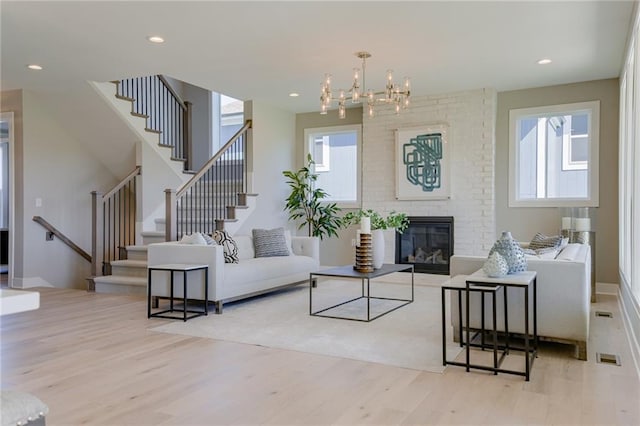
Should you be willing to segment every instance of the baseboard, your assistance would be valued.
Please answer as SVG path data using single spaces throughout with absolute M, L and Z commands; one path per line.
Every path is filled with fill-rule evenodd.
M 612 283 L 606 283 L 596 282 L 596 294 L 618 295 L 620 286 L 618 284 Z
M 28 278 L 14 278 L 10 286 L 13 288 L 19 288 L 26 289 L 24 288 L 43 287 L 55 287 L 45 280 L 40 277 L 30 277 Z
M 628 285 L 623 282 L 619 287 L 618 299 L 619 307 L 623 317 L 623 322 L 632 355 L 638 376 L 640 379 L 640 307 L 632 295 Z

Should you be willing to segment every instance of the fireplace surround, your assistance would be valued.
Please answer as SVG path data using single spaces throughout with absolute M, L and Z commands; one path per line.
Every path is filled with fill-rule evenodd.
M 450 216 L 409 216 L 409 227 L 401 234 L 396 232 L 396 243 L 395 264 L 413 264 L 416 272 L 449 275 L 449 259 L 453 255 L 454 241 L 454 218 Z

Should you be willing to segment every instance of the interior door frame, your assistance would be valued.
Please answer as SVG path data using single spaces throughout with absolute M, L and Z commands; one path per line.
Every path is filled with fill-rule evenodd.
M 13 288 L 14 276 L 14 239 L 15 223 L 14 219 L 15 193 L 15 167 L 14 156 L 15 149 L 14 126 L 14 112 L 2 112 L 0 115 L 0 121 L 8 123 L 8 136 L 7 140 L 9 148 L 9 164 L 8 168 L 9 184 L 8 234 L 9 238 L 8 245 L 8 286 Z

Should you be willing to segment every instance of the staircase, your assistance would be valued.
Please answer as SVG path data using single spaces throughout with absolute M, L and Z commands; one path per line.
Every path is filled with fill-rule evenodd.
M 213 157 L 197 172 L 184 171 L 188 164 L 183 154 L 190 149 L 180 146 L 168 138 L 166 132 L 153 128 L 154 119 L 140 111 L 153 111 L 154 107 L 142 106 L 131 95 L 123 96 L 118 89 L 114 97 L 113 84 L 108 83 L 100 84 L 94 83 L 95 88 L 123 118 L 128 125 L 140 136 L 141 141 L 152 149 L 166 164 L 166 171 L 159 177 L 151 176 L 148 170 L 144 178 L 152 181 L 157 178 L 166 178 L 166 172 L 177 182 L 178 190 L 168 189 L 157 198 L 165 200 L 168 205 L 156 210 L 174 212 L 169 218 L 158 215 L 145 221 L 152 224 L 153 229 L 135 232 L 135 239 L 130 242 L 113 243 L 111 247 L 100 249 L 100 242 L 94 242 L 94 263 L 88 289 L 104 293 L 146 294 L 147 284 L 147 245 L 154 243 L 178 239 L 183 235 L 198 232 L 210 233 L 217 229 L 225 229 L 233 235 L 255 208 L 256 194 L 246 194 L 246 132 L 251 126 L 250 121 Z M 100 208 L 105 208 L 106 202 L 97 193 L 94 209 L 100 215 Z M 106 229 L 94 229 L 94 239 L 111 235 Z M 94 218 L 94 223 L 98 224 L 110 222 L 104 218 Z M 137 195 L 135 199 L 144 200 L 150 197 Z M 114 221 L 123 214 L 117 212 L 114 216 Z M 126 225 L 117 225 L 118 233 Z M 135 213 L 128 212 L 127 215 L 136 217 Z M 185 136 L 179 145 L 189 139 Z M 124 187 L 124 183 L 120 183 L 116 188 Z M 113 189 L 106 194 L 117 192 Z M 143 164 L 142 174 L 146 169 Z M 128 207 L 135 209 L 135 205 Z M 134 242 L 141 241 L 141 245 Z

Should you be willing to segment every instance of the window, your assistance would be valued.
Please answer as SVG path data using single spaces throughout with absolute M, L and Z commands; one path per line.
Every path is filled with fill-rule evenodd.
M 325 201 L 338 203 L 342 207 L 357 207 L 359 202 L 360 174 L 360 163 L 359 159 L 361 140 L 361 125 L 348 125 L 323 128 L 315 128 L 305 129 L 305 157 L 310 153 L 315 164 L 315 173 L 319 176 L 315 185 L 329 194 Z
M 599 101 L 510 110 L 510 164 L 509 207 L 554 207 L 573 206 L 598 207 L 598 146 L 599 124 Z

